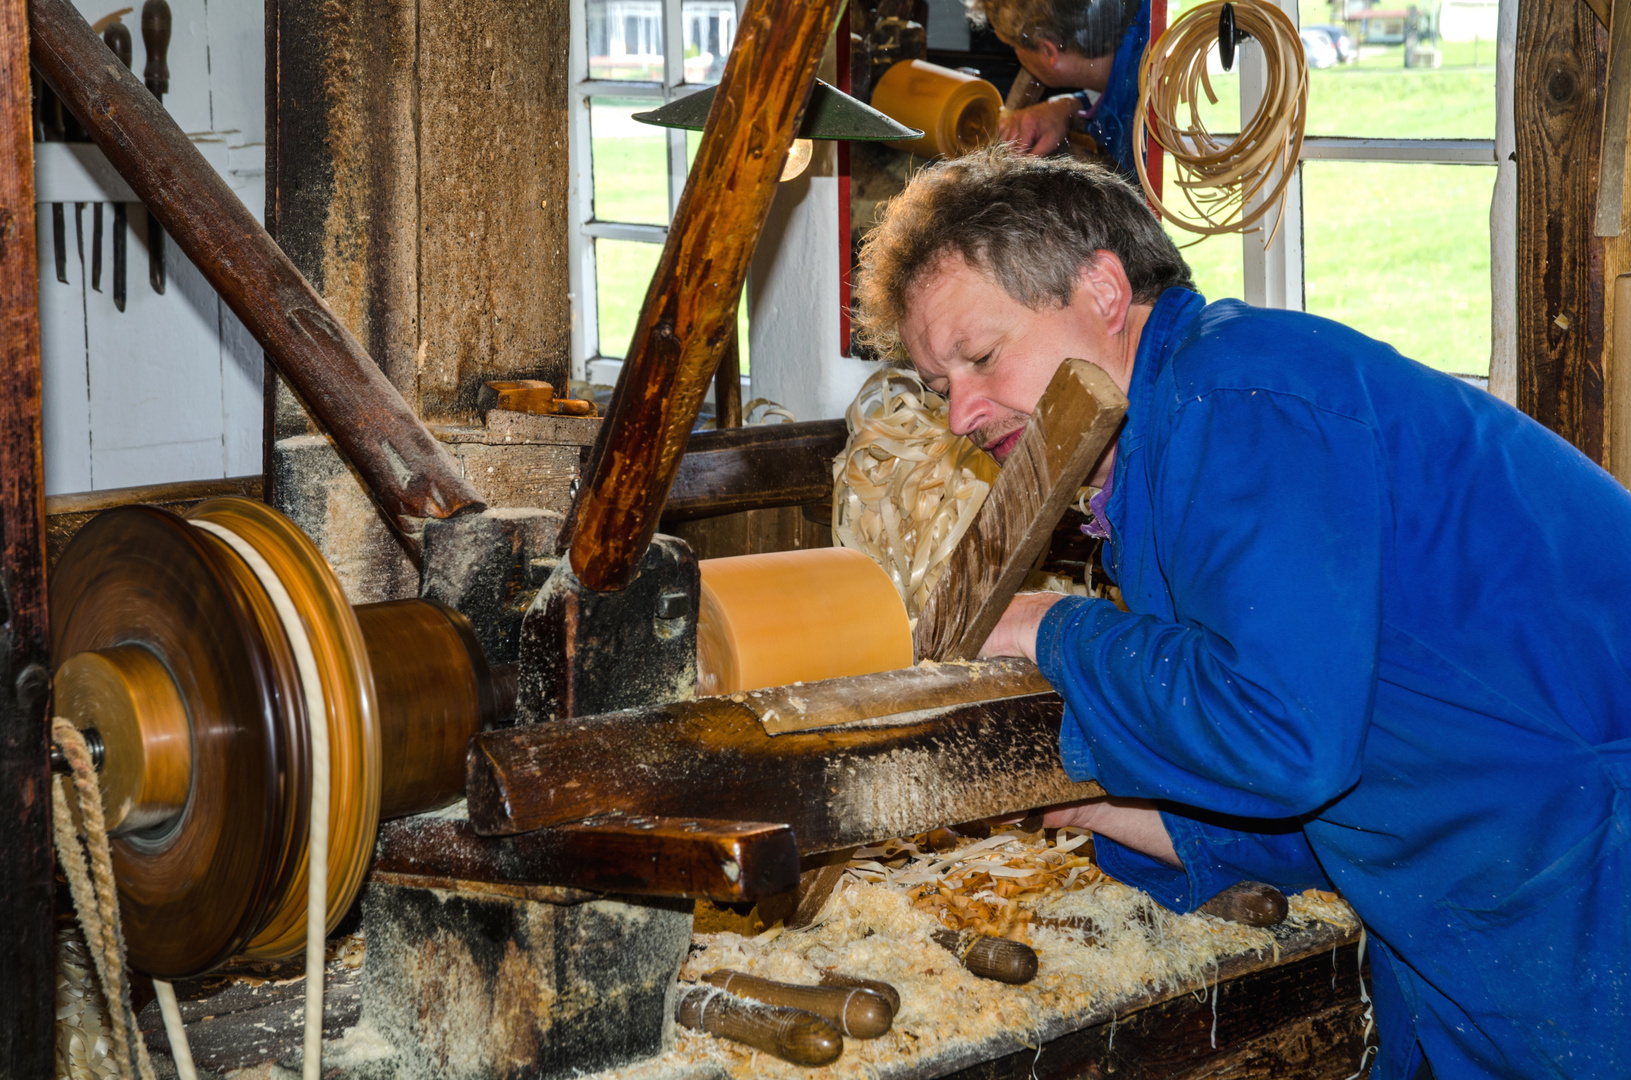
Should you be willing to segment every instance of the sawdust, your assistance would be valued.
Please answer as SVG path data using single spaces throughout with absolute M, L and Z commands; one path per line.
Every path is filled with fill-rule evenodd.
M 697 934 L 679 977 L 688 983 L 719 967 L 784 981 L 814 984 L 827 969 L 892 983 L 903 1001 L 891 1032 L 876 1040 L 848 1040 L 842 1058 L 820 1071 L 791 1065 L 723 1039 L 683 1028 L 666 1063 L 677 1067 L 712 1066 L 733 1077 L 871 1077 L 911 1074 L 914 1069 L 989 1056 L 991 1040 L 1005 1038 L 1016 1046 L 1032 1045 L 1141 1003 L 1215 983 L 1222 962 L 1243 956 L 1278 957 L 1278 939 L 1288 931 L 1326 922 L 1343 934 L 1357 931 L 1358 921 L 1341 901 L 1307 895 L 1290 898 L 1291 915 L 1279 932 L 1241 926 L 1198 914 L 1176 916 L 1139 891 L 1082 866 L 1079 840 L 1067 832 L 1062 845 L 1037 834 L 1006 833 L 977 844 L 966 840 L 956 852 L 907 853 L 866 849 L 812 926 L 783 932 L 779 927 L 753 938 L 734 933 Z M 1027 932 L 1039 958 L 1039 975 L 1029 984 L 1015 987 L 984 980 L 967 972 L 928 935 L 948 924 L 919 902 L 947 883 L 971 896 L 996 895 L 996 882 L 1022 881 L 1033 895 L 1021 902 L 1031 917 Z M 1023 872 L 1039 867 L 1063 871 L 1044 881 L 990 874 L 994 868 Z

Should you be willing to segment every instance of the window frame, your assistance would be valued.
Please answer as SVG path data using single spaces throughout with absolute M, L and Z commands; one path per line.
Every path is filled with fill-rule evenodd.
M 1304 275 L 1302 165 L 1310 160 L 1409 164 L 1494 165 L 1497 171 L 1491 214 L 1492 325 L 1489 388 L 1511 404 L 1515 399 L 1515 339 L 1512 333 L 1516 290 L 1515 255 L 1516 209 L 1515 166 L 1501 150 L 1511 151 L 1513 63 L 1517 0 L 1500 0 L 1497 18 L 1496 67 L 1496 134 L 1491 139 L 1400 139 L 1324 136 L 1304 138 L 1295 174 L 1286 187 L 1285 221 L 1272 243 L 1264 246 L 1260 230 L 1242 233 L 1244 301 L 1257 306 L 1306 310 Z M 1260 51 L 1249 42 L 1242 45 L 1240 109 L 1242 126 L 1250 121 L 1262 98 L 1266 75 Z M 1270 0 L 1300 28 L 1298 0 Z
M 569 7 L 568 143 L 569 167 L 569 302 L 574 312 L 570 338 L 571 374 L 575 379 L 589 379 L 591 365 L 599 361 L 620 364 L 621 358 L 604 356 L 601 350 L 595 241 L 602 239 L 663 245 L 670 226 L 599 219 L 595 214 L 591 99 L 599 96 L 650 100 L 651 109 L 709 88 L 713 83 L 686 83 L 684 65 L 685 0 L 652 0 L 660 6 L 663 34 L 663 77 L 660 82 L 591 78 L 588 50 L 588 0 L 571 0 Z M 658 128 L 665 136 L 669 219 L 676 213 L 688 172 L 688 132 L 682 129 Z M 739 25 L 742 0 L 736 0 L 732 34 Z

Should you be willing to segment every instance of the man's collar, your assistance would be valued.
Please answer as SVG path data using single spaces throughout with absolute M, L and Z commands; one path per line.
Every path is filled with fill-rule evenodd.
M 1141 442 L 1148 406 L 1153 397 L 1154 387 L 1186 333 L 1190 324 L 1206 305 L 1203 295 L 1186 289 L 1173 287 L 1166 289 L 1157 300 L 1141 330 L 1128 389 L 1129 406 L 1126 423 L 1117 445 L 1129 449 Z

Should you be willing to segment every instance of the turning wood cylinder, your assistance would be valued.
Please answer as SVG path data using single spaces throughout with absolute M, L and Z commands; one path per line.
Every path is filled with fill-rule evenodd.
M 700 561 L 701 587 L 698 628 L 698 695 L 716 695 L 910 667 L 913 662 L 911 630 L 904 605 L 886 573 L 869 556 L 844 548 L 817 548 Z
M 1002 100 L 994 85 L 980 78 L 921 60 L 903 60 L 890 67 L 875 85 L 871 106 L 902 123 L 925 131 L 920 139 L 892 143 L 921 157 L 957 157 L 995 140 Z

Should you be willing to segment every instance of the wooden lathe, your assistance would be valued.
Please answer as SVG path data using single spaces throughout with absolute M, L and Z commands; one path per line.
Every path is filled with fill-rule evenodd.
M 319 547 L 286 517 L 251 499 L 214 498 L 177 513 L 141 506 L 108 511 L 83 527 L 52 567 L 48 623 L 44 595 L 11 595 L 12 624 L 39 639 L 8 668 L 18 716 L 62 715 L 100 736 L 103 786 L 132 966 L 163 980 L 199 979 L 234 958 L 277 962 L 304 947 L 309 725 L 325 725 L 333 759 L 326 929 L 336 931 L 361 898 L 366 989 L 349 999 L 388 1045 L 348 1076 L 555 1077 L 657 1059 L 673 1035 L 670 996 L 691 935 L 691 899 L 744 904 L 797 890 L 801 858 L 1104 792 L 1066 777 L 1056 751 L 1062 704 L 1027 664 L 912 668 L 914 658 L 969 659 L 1048 539 L 1064 502 L 1114 433 L 1125 403 L 1095 368 L 1062 368 L 998 497 L 959 550 L 912 642 L 895 632 L 897 670 L 814 682 L 793 695 L 762 680 L 826 679 L 824 650 L 781 649 L 812 664 L 752 677 L 746 641 L 774 629 L 731 587 L 658 523 L 815 502 L 831 491 L 827 464 L 844 439 L 835 421 L 692 436 L 692 426 L 734 322 L 737 298 L 839 3 L 750 0 L 622 374 L 564 520 L 540 551 L 527 547 L 542 513 L 490 510 L 457 463 L 307 280 L 65 0 L 30 0 L 29 57 L 178 245 L 225 298 L 344 457 L 421 568 L 421 597 L 353 607 Z M 697 697 L 698 619 L 740 623 L 721 687 L 754 693 Z M 1112 1053 L 1088 1015 L 1047 1033 L 1074 1042 L 1078 1073 Z M 38 1008 L 18 1004 L 7 1017 L 16 1060 L 50 1045 Z M 828 593 L 850 573 L 820 549 L 801 559 Z M 993 1034 L 991 1076 L 1020 1068 L 1012 1038 Z M 465 1029 L 441 1015 L 439 1000 L 480 1001 Z M 1352 943 L 1330 933 L 1299 942 L 1297 957 Z M 8 111 L 27 78 L 0 63 Z M 942 1075 L 971 1064 L 966 1055 L 899 1075 Z M 212 1067 L 244 1064 L 226 1038 Z M 845 636 L 840 611 L 812 635 Z M 0 20 L 9 65 L 19 27 Z M 263 1060 L 287 1056 L 295 1043 L 265 1046 Z M 45 753 L 37 765 L 21 781 L 44 785 Z

